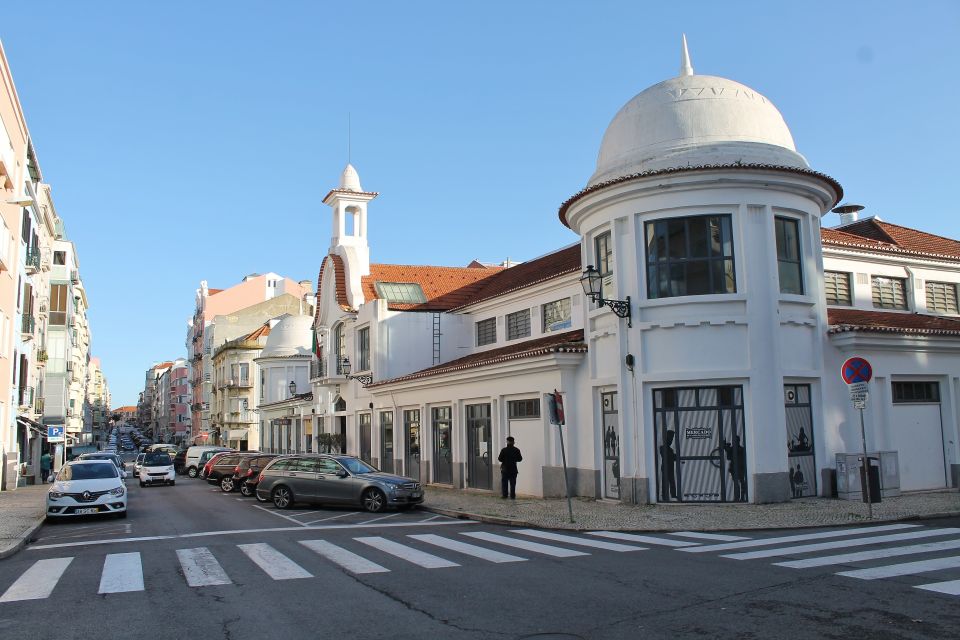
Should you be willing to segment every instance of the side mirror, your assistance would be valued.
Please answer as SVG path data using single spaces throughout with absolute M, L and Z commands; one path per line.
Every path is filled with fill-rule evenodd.
M 345 478 L 348 477 L 348 473 L 345 470 L 341 469 L 337 471 L 337 476 L 341 478 Z

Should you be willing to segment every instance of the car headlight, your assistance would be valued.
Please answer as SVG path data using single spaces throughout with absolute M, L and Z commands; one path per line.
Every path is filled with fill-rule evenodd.
M 110 490 L 110 494 L 116 496 L 123 496 L 125 492 L 125 491 L 124 487 L 120 486 L 122 487 L 117 487 Z
M 385 484 L 391 491 L 395 491 L 399 489 L 400 485 L 392 483 L 386 482 Z
M 48 494 L 49 498 L 54 499 L 59 499 L 63 497 L 63 493 L 55 491 L 49 491 Z

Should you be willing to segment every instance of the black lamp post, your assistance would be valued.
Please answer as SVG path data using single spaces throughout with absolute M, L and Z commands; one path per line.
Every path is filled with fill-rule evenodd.
M 295 381 L 291 380 L 288 386 L 290 392 L 290 396 L 292 397 L 296 395 L 297 386 Z
M 361 383 L 361 385 L 365 387 L 372 383 L 373 379 L 373 376 L 368 374 L 350 375 L 352 367 L 348 357 L 344 357 L 341 363 L 340 369 L 345 378 L 356 380 Z
M 604 299 L 602 296 L 602 277 L 599 271 L 592 265 L 588 265 L 586 269 L 581 276 L 580 281 L 585 294 L 591 301 L 601 306 L 605 305 L 609 307 L 618 317 L 627 319 L 628 327 L 632 327 L 632 323 L 630 299 L 628 295 L 625 300 Z

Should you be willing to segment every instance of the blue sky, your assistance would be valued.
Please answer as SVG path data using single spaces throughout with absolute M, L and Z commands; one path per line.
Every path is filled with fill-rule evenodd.
M 352 119 L 352 157 L 365 189 L 382 193 L 370 209 L 369 234 L 374 262 L 461 265 L 472 261 L 528 260 L 577 240 L 557 219 L 558 204 L 583 187 L 592 172 L 604 127 L 630 96 L 678 72 L 680 33 L 687 32 L 695 72 L 732 78 L 762 92 L 780 109 L 811 166 L 840 180 L 851 200 L 889 221 L 959 238 L 953 163 L 958 142 L 960 2 L 683 2 L 448 2 L 78 2 L 33 0 L 4 6 L 0 30 L 46 181 L 52 184 L 57 207 L 78 250 L 89 299 L 94 354 L 100 356 L 117 405 L 134 403 L 151 362 L 185 355 L 184 337 L 199 280 L 224 289 L 248 273 L 274 271 L 296 279 L 314 279 L 330 239 L 330 216 L 320 199 L 334 186 L 347 159 L 347 120 Z

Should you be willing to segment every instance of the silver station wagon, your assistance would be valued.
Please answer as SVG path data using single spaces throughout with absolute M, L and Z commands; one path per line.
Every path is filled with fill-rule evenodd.
M 256 491 L 257 498 L 263 501 L 271 501 L 279 509 L 290 509 L 295 502 L 302 503 L 338 505 L 358 505 L 371 512 L 380 512 L 390 506 L 403 510 L 423 502 L 423 490 L 419 482 L 410 478 L 381 472 L 358 458 L 344 455 L 291 455 L 275 459 L 261 472 Z

